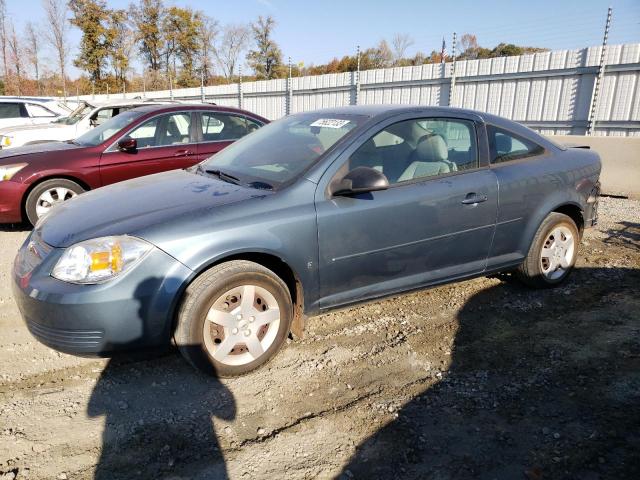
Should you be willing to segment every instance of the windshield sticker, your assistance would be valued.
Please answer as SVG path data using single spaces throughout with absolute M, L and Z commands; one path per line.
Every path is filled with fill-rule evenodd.
M 338 129 L 341 128 L 350 123 L 350 120 L 334 119 L 319 119 L 310 124 L 310 127 L 318 127 Z

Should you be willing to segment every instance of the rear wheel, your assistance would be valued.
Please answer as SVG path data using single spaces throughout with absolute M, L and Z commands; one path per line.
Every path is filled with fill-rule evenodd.
M 27 218 L 32 225 L 35 225 L 39 218 L 48 213 L 54 206 L 70 199 L 84 192 L 83 188 L 72 180 L 58 178 L 44 181 L 36 186 L 29 194 L 25 203 L 25 209 Z
M 536 288 L 548 288 L 559 284 L 565 280 L 575 265 L 580 237 L 579 231 L 573 220 L 564 214 L 553 212 L 546 217 L 537 231 L 527 256 L 517 272 L 520 279 L 525 283 Z
M 178 321 L 174 339 L 184 357 L 197 368 L 207 373 L 225 377 L 245 374 L 263 365 L 275 355 L 285 341 L 289 333 L 293 314 L 292 301 L 286 284 L 270 270 L 253 262 L 238 260 L 218 265 L 205 272 L 188 287 L 178 314 Z

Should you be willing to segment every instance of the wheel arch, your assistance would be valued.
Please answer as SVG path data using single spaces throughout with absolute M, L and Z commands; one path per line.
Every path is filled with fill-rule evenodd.
M 26 220 L 26 203 L 29 195 L 37 186 L 46 181 L 54 179 L 63 179 L 72 181 L 78 184 L 86 191 L 93 189 L 86 181 L 71 174 L 63 173 L 49 173 L 51 174 L 46 174 L 31 183 L 23 195 L 21 202 L 21 214 L 24 220 Z
M 304 330 L 304 291 L 302 282 L 300 277 L 287 261 L 283 259 L 278 255 L 272 252 L 255 250 L 228 253 L 202 265 L 194 271 L 194 275 L 189 278 L 183 285 L 174 309 L 172 331 L 175 329 L 177 320 L 177 312 L 187 287 L 206 271 L 220 264 L 236 260 L 244 260 L 256 263 L 274 272 L 286 285 L 290 293 L 294 310 L 294 314 L 291 331 L 295 336 L 301 338 Z
M 521 246 L 521 253 L 526 256 L 528 253 L 536 233 L 547 216 L 552 213 L 561 213 L 567 215 L 575 222 L 581 236 L 584 228 L 584 210 L 580 203 L 574 199 L 552 199 L 545 204 L 543 208 L 537 209 L 535 214 L 529 222 L 525 232 Z

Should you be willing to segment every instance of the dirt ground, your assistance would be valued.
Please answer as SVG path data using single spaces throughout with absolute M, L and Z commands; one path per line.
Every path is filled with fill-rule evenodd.
M 27 233 L 11 227 L 0 232 L 0 479 L 125 479 L 310 478 L 557 479 L 640 479 L 640 201 L 602 198 L 600 227 L 588 231 L 582 243 L 577 269 L 563 287 L 544 291 L 530 291 L 507 277 L 475 279 L 312 318 L 303 340 L 289 343 L 267 367 L 240 379 L 222 380 L 201 377 L 173 351 L 116 360 L 84 359 L 57 353 L 35 342 L 23 324 L 11 297 L 9 273 L 13 256 Z

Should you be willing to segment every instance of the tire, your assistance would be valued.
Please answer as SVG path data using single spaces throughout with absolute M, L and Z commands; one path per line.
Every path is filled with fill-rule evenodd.
M 71 180 L 60 178 L 54 178 L 43 182 L 37 185 L 29 194 L 25 202 L 25 211 L 28 221 L 34 226 L 39 218 L 54 206 L 78 195 L 85 191 L 81 186 Z M 46 201 L 43 197 L 49 192 L 51 201 Z M 45 204 L 49 204 L 48 208 Z
M 550 288 L 558 285 L 565 281 L 575 265 L 580 238 L 580 233 L 574 221 L 566 215 L 552 211 L 544 220 L 536 232 L 527 256 L 516 272 L 518 278 L 527 285 L 536 288 Z
M 196 368 L 208 374 L 220 377 L 231 377 L 246 374 L 264 365 L 277 353 L 288 337 L 293 317 L 293 307 L 290 293 L 285 283 L 269 269 L 251 261 L 237 260 L 217 265 L 206 271 L 194 280 L 186 290 L 178 312 L 174 340 L 183 356 Z M 251 293 L 253 302 L 249 301 Z

